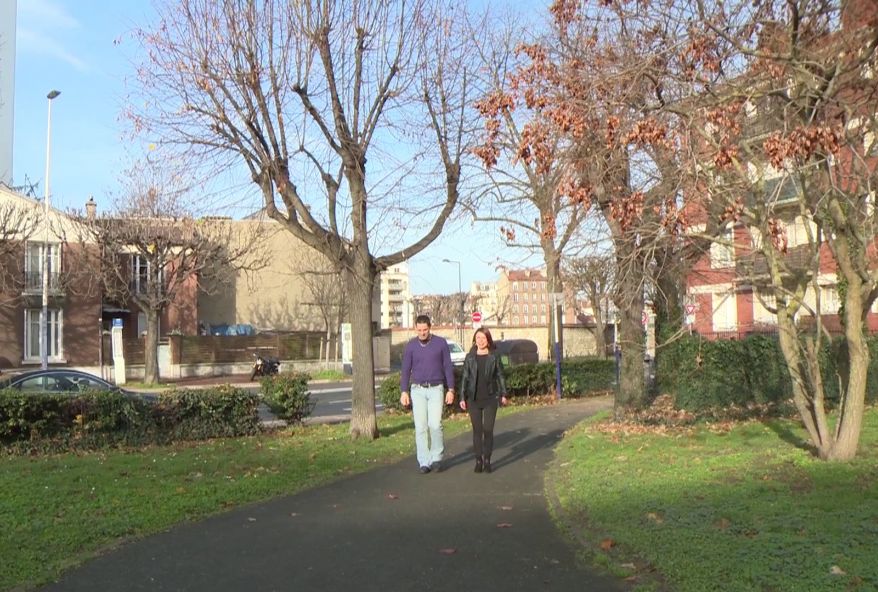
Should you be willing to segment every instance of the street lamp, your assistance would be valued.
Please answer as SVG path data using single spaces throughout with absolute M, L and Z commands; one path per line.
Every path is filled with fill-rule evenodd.
M 49 234 L 50 186 L 51 140 L 51 115 L 52 101 L 60 95 L 60 91 L 52 90 L 47 94 L 48 104 L 45 183 L 44 206 L 44 240 L 42 262 L 42 308 L 40 320 L 40 341 L 41 367 L 44 371 L 48 366 L 48 323 L 49 265 Z
M 460 308 L 458 312 L 458 341 L 462 346 L 463 342 L 463 310 L 465 302 L 462 291 L 461 274 L 461 262 L 457 260 L 443 259 L 442 262 L 456 264 L 458 269 L 458 293 L 461 297 Z

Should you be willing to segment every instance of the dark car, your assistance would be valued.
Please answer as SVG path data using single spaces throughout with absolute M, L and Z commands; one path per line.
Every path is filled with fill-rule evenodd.
M 128 395 L 132 394 L 97 376 L 81 371 L 69 369 L 49 369 L 29 371 L 9 376 L 0 376 L 0 389 L 13 388 L 23 392 L 44 393 L 76 393 L 86 391 L 117 391 Z
M 520 364 L 535 364 L 539 362 L 539 351 L 536 343 L 527 339 L 510 339 L 495 341 L 496 352 L 501 358 L 504 365 L 508 366 Z

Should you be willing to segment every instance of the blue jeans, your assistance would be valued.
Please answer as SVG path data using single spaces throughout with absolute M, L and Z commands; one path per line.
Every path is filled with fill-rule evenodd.
M 444 449 L 443 431 L 441 422 L 445 395 L 443 385 L 427 388 L 412 384 L 410 391 L 415 431 L 417 459 L 420 466 L 429 466 L 442 460 Z

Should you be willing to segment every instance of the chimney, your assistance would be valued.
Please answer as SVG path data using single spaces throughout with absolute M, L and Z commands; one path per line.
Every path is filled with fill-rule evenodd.
M 88 220 L 94 220 L 96 215 L 96 203 L 94 200 L 93 196 L 90 196 L 85 206 L 86 212 L 86 216 Z

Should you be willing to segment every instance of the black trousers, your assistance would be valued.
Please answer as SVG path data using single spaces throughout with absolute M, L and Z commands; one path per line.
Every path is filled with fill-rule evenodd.
M 468 404 L 468 411 L 472 426 L 473 432 L 473 446 L 476 457 L 485 457 L 490 458 L 493 448 L 493 433 L 496 416 L 499 405 L 499 401 L 495 398 L 488 399 L 490 400 L 480 401 L 476 400 Z

